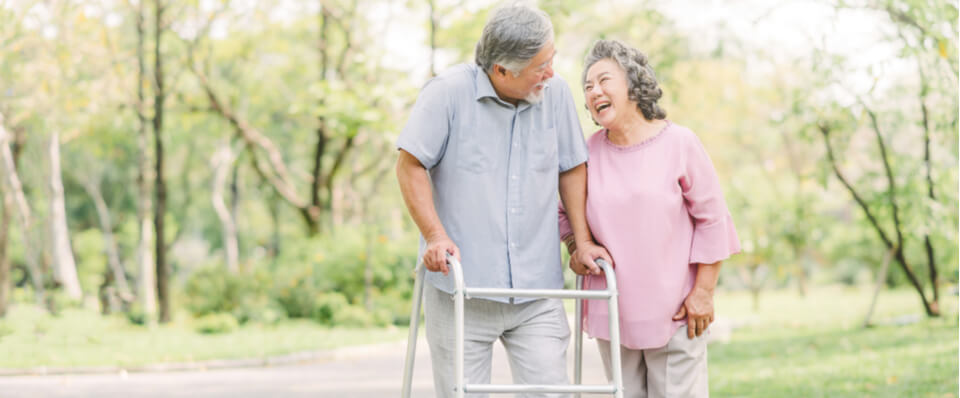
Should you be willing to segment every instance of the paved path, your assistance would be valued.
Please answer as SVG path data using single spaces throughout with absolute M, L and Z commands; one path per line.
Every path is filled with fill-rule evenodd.
M 354 350 L 352 354 L 334 360 L 296 365 L 260 368 L 228 369 L 205 371 L 156 373 L 0 377 L 0 398 L 92 397 L 101 398 L 191 397 L 204 398 L 330 397 L 383 398 L 399 397 L 405 351 L 405 342 L 374 346 L 364 350 Z M 422 337 L 419 343 L 413 382 L 414 397 L 434 397 L 428 349 Z M 594 340 L 584 339 L 584 382 L 594 384 L 606 383 Z M 510 383 L 509 366 L 501 345 L 497 344 L 494 353 L 493 383 Z M 570 344 L 568 366 L 572 368 L 573 348 Z

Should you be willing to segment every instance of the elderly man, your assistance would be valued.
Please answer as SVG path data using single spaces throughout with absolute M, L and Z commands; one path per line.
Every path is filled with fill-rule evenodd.
M 428 272 L 425 287 L 425 321 L 438 397 L 453 395 L 453 285 L 445 258 L 447 252 L 462 261 L 465 282 L 468 286 L 529 289 L 562 288 L 563 280 L 558 238 L 557 192 L 563 201 L 576 237 L 578 259 L 594 267 L 593 258 L 610 256 L 592 241 L 584 218 L 586 149 L 569 86 L 552 72 L 554 52 L 552 23 L 543 11 L 523 5 L 511 5 L 494 10 L 476 46 L 476 64 L 457 64 L 426 83 L 397 142 L 399 153 L 397 175 L 406 205 L 422 236 L 420 252 Z M 565 355 L 570 333 L 562 303 L 556 299 L 473 299 L 465 303 L 465 375 L 468 384 L 490 382 L 492 344 L 500 338 L 509 356 L 514 382 L 521 384 L 568 384 Z

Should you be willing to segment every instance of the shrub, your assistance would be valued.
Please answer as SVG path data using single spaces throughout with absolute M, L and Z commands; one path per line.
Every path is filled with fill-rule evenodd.
M 228 333 L 236 330 L 239 326 L 237 319 L 232 315 L 228 313 L 217 313 L 203 316 L 195 321 L 195 329 L 198 333 L 205 334 L 215 334 Z
M 373 315 L 362 308 L 357 306 L 346 306 L 335 313 L 331 323 L 335 326 L 363 328 L 374 326 L 376 323 Z
M 265 313 L 272 311 L 277 312 L 266 293 L 266 288 L 269 284 L 270 278 L 269 274 L 264 271 L 234 274 L 228 272 L 221 266 L 206 266 L 193 273 L 187 281 L 185 292 L 185 304 L 188 310 L 195 316 L 202 316 L 218 313 L 229 313 L 242 324 L 252 320 L 273 322 L 278 318 L 278 314 L 270 315 Z
M 290 318 L 309 318 L 324 324 L 353 324 L 384 325 L 392 323 L 406 323 L 409 319 L 410 290 L 413 284 L 413 269 L 417 248 L 416 236 L 393 240 L 384 237 L 365 234 L 364 228 L 349 228 L 316 238 L 286 241 L 280 256 L 273 263 L 276 284 L 270 295 Z M 361 305 L 366 287 L 369 287 L 375 310 L 372 314 L 364 309 L 344 309 L 351 305 Z M 368 286 L 365 279 L 366 267 L 370 267 L 372 278 Z M 340 310 L 346 310 L 350 314 L 336 315 Z
M 279 270 L 276 279 L 277 283 L 271 295 L 288 317 L 295 318 L 310 318 L 314 316 L 317 295 L 319 290 L 315 286 L 315 281 L 311 276 L 312 270 L 309 266 L 298 265 Z
M 317 321 L 324 324 L 336 324 L 337 316 L 344 311 L 348 310 L 350 306 L 345 296 L 339 293 L 333 292 L 328 293 L 318 293 L 315 297 L 312 318 Z

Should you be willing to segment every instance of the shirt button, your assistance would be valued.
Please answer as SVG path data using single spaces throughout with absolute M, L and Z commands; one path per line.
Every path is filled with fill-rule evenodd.
M 517 246 L 517 244 L 515 243 L 510 243 L 510 247 L 512 248 L 516 248 Z
M 510 180 L 517 180 L 518 178 L 518 176 L 514 175 L 513 174 L 510 178 L 512 179 Z

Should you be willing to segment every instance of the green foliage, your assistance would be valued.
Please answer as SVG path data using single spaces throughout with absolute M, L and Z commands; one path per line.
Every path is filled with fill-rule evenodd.
M 102 233 L 99 229 L 91 228 L 72 235 L 73 240 L 73 244 L 78 275 L 83 291 L 88 292 L 96 292 L 102 283 L 104 277 L 104 273 L 108 267 L 106 255 L 104 253 L 104 246 Z
M 147 315 L 142 306 L 140 302 L 134 304 L 124 313 L 124 317 L 133 325 L 138 325 L 142 326 L 147 324 Z
M 376 321 L 373 315 L 360 307 L 354 306 L 348 306 L 335 313 L 331 323 L 334 325 L 344 327 L 362 327 L 362 328 L 375 326 Z
M 188 310 L 195 316 L 205 316 L 213 314 L 229 314 L 242 324 L 252 321 L 270 323 L 274 322 L 281 318 L 281 314 L 272 304 L 268 296 L 268 289 L 270 282 L 270 275 L 262 271 L 250 273 L 242 273 L 234 274 L 227 272 L 222 265 L 210 265 L 202 268 L 194 272 L 187 282 L 185 289 L 185 304 Z
M 339 322 L 373 324 L 402 323 L 409 320 L 409 305 L 413 263 L 416 256 L 417 244 L 407 239 L 395 241 L 381 236 L 375 238 L 352 229 L 335 234 L 335 238 L 325 237 L 289 243 L 275 270 L 276 282 L 272 295 L 290 318 L 311 318 L 323 324 L 339 325 Z M 362 308 L 365 288 L 365 269 L 369 265 L 372 276 L 370 283 L 372 314 Z M 348 311 L 347 318 L 339 319 L 338 313 Z M 366 312 L 365 318 L 359 315 Z
M 195 321 L 195 329 L 198 333 L 205 334 L 220 334 L 233 332 L 238 329 L 239 324 L 236 318 L 231 313 L 214 313 L 205 315 Z
M 318 293 L 315 297 L 310 315 L 315 320 L 324 324 L 336 324 L 339 316 L 346 310 L 357 310 L 357 308 L 350 306 L 346 298 L 340 293 L 333 292 L 329 293 Z

